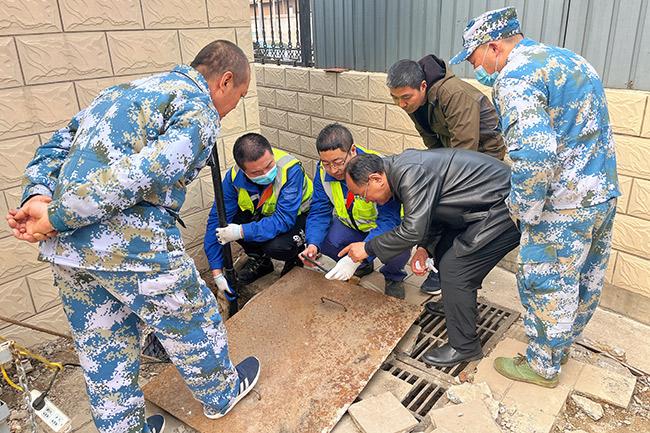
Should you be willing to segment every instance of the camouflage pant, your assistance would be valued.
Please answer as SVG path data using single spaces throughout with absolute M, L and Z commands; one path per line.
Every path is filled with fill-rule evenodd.
M 93 416 L 98 430 L 102 433 L 140 433 L 149 431 L 145 423 L 145 406 L 143 394 L 138 384 L 140 361 L 140 330 L 142 323 L 150 325 L 196 398 L 210 408 L 220 410 L 228 405 L 238 389 L 238 377 L 229 357 L 226 332 L 214 297 L 200 277 L 191 259 L 185 257 L 179 266 L 166 273 L 144 272 L 107 272 L 53 265 L 55 282 L 59 289 L 84 373 Z
M 538 225 L 521 224 L 522 231 L 517 280 L 521 301 L 526 310 L 524 323 L 529 342 L 526 356 L 531 367 L 542 376 L 550 378 L 559 372 L 562 355 L 580 334 L 591 318 L 599 302 L 611 247 L 612 227 L 616 209 L 616 198 L 605 203 L 587 208 L 544 212 Z

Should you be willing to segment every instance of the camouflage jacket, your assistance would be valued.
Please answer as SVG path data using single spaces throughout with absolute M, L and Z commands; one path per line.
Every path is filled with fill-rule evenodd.
M 512 50 L 494 85 L 493 97 L 500 119 L 512 167 L 511 193 L 508 200 L 509 209 L 514 217 L 530 224 L 539 223 L 542 209 L 574 209 L 594 206 L 619 195 L 615 151 L 604 90 L 598 74 L 585 59 L 566 49 L 541 44 L 529 39 L 523 39 Z
M 111 87 L 101 92 L 90 106 L 78 113 L 67 126 L 54 134 L 50 140 L 38 148 L 25 173 L 23 201 L 35 194 L 51 195 L 53 200 L 48 207 L 50 221 L 60 235 L 41 244 L 41 259 L 59 264 L 89 269 L 115 271 L 158 271 L 171 269 L 184 256 L 184 246 L 175 220 L 185 199 L 187 184 L 197 177 L 200 169 L 205 165 L 220 129 L 220 118 L 211 100 L 207 83 L 197 70 L 181 64 L 169 72 Z

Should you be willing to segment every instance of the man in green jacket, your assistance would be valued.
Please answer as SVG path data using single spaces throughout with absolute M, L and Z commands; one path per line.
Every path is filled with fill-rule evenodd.
M 427 148 L 460 148 L 477 151 L 504 160 L 505 148 L 499 125 L 499 120 L 494 107 L 488 98 L 475 87 L 457 77 L 444 61 L 431 54 L 416 62 L 412 60 L 401 60 L 392 65 L 387 74 L 387 84 L 394 102 L 408 113 Z M 423 292 L 433 294 L 441 294 L 439 277 L 437 273 L 431 272 L 421 286 Z

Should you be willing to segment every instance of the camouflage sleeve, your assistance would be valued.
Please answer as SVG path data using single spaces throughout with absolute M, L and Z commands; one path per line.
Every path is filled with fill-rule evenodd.
M 508 204 L 512 217 L 530 224 L 537 224 L 540 220 L 553 172 L 557 164 L 557 138 L 550 121 L 546 92 L 524 80 L 504 77 L 495 91 L 495 100 L 501 109 L 501 124 L 509 155 L 512 162 L 511 190 L 508 200 Z
M 86 182 L 71 184 L 61 191 L 55 191 L 55 198 L 48 207 L 50 222 L 57 231 L 62 232 L 92 224 L 110 217 L 125 209 L 129 208 L 143 200 L 149 195 L 163 195 L 167 188 L 180 180 L 205 149 L 210 148 L 214 143 L 217 131 L 216 122 L 206 112 L 204 107 L 190 107 L 187 102 L 184 107 L 175 112 L 167 122 L 165 132 L 138 153 L 126 155 L 107 166 L 98 169 L 88 176 Z
M 83 110 L 74 116 L 67 126 L 55 132 L 50 139 L 36 150 L 34 158 L 30 161 L 26 168 L 23 178 L 23 192 L 21 201 L 21 205 L 33 195 L 44 195 L 51 196 L 56 187 L 60 169 L 64 161 L 67 156 L 73 140 L 85 111 Z

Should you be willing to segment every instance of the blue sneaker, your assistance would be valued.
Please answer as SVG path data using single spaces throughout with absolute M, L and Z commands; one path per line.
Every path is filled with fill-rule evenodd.
M 260 374 L 260 362 L 256 357 L 252 356 L 243 360 L 235 367 L 238 373 L 239 379 L 239 391 L 237 395 L 230 403 L 227 408 L 220 412 L 204 407 L 204 414 L 207 418 L 214 419 L 218 419 L 224 416 L 241 400 L 251 391 L 258 381 Z
M 148 426 L 151 433 L 162 433 L 164 429 L 165 425 L 165 420 L 163 416 L 159 414 L 147 417 L 146 422 Z
M 440 281 L 439 274 L 434 272 L 429 272 L 428 276 L 422 284 L 420 290 L 424 293 L 431 295 L 441 295 L 441 285 Z

